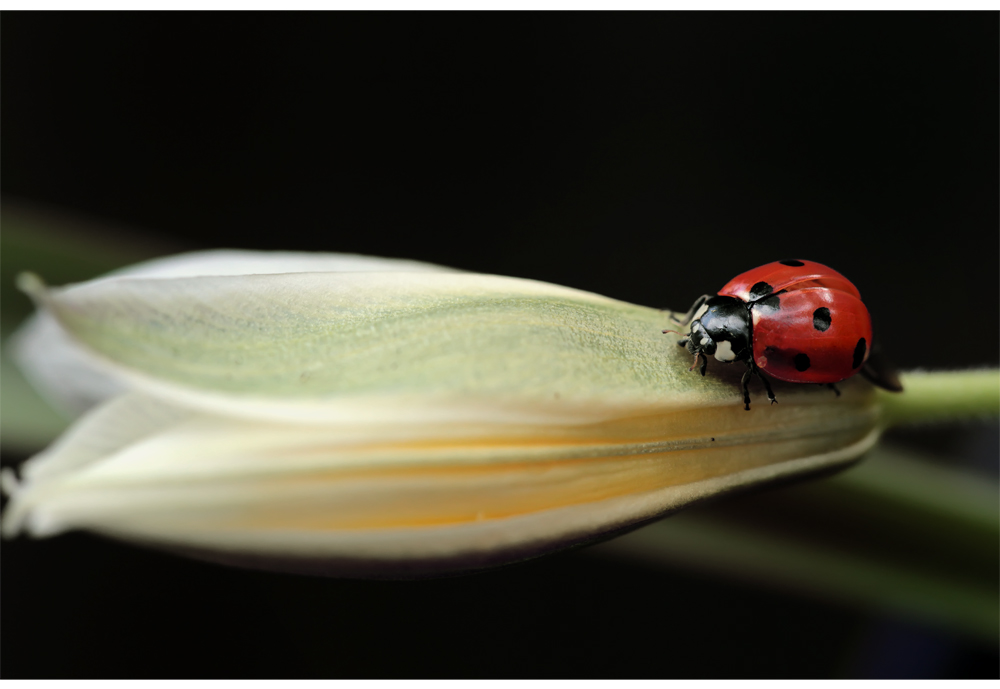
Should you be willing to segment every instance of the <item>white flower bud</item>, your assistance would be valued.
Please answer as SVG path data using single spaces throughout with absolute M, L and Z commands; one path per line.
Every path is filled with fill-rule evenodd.
M 737 366 L 713 365 L 707 378 L 688 371 L 688 355 L 664 334 L 666 313 L 565 287 L 527 280 L 459 272 L 419 263 L 347 256 L 210 252 L 160 260 L 101 280 L 50 290 L 29 280 L 25 287 L 47 312 L 19 340 L 21 359 L 37 381 L 70 391 L 77 407 L 105 398 L 50 448 L 25 463 L 20 484 L 8 473 L 3 484 L 13 497 L 3 520 L 4 535 L 46 536 L 77 528 L 222 561 L 274 569 L 368 576 L 419 576 L 498 564 L 609 536 L 665 514 L 697 499 L 772 480 L 845 465 L 869 449 L 879 435 L 876 396 L 864 380 L 846 381 L 841 398 L 817 386 L 775 385 L 780 404 L 770 407 L 760 393 L 750 412 L 743 411 Z

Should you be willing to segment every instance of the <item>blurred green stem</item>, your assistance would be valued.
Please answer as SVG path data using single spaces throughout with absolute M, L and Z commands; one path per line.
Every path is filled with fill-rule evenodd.
M 1000 416 L 1000 369 L 981 369 L 963 371 L 911 372 L 900 375 L 905 392 L 893 394 L 879 389 L 883 410 L 883 417 L 887 426 L 893 426 L 934 422 L 943 422 Z

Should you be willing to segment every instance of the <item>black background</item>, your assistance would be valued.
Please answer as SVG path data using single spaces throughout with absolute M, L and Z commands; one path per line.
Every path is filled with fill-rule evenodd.
M 2 24 L 3 199 L 33 202 L 127 226 L 187 248 L 224 246 L 336 251 L 420 259 L 472 270 L 548 280 L 651 306 L 681 308 L 750 267 L 782 258 L 810 258 L 838 268 L 858 285 L 875 318 L 876 337 L 901 367 L 964 367 L 999 363 L 998 17 L 996 13 L 363 13 L 7 14 Z M 3 674 L 8 677 L 443 676 L 723 676 L 996 675 L 996 652 L 928 630 L 891 635 L 898 660 L 871 659 L 871 641 L 897 622 L 686 572 L 655 571 L 568 554 L 472 577 L 430 582 L 340 582 L 227 570 L 74 535 L 48 542 L 3 544 Z M 951 659 L 926 670 L 919 657 L 945 644 Z M 915 441 L 947 448 L 953 437 L 939 432 Z

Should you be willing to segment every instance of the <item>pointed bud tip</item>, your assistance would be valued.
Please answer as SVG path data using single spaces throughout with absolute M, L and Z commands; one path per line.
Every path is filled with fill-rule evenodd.
M 13 469 L 9 467 L 4 467 L 0 472 L 0 491 L 4 496 L 11 497 L 17 492 L 20 486 Z
M 47 289 L 47 287 L 43 280 L 36 274 L 30 271 L 26 271 L 18 274 L 15 280 L 15 286 L 21 291 L 37 302 L 40 301 Z

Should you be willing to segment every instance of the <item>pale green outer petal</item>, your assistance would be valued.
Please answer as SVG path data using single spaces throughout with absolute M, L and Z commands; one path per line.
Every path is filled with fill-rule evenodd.
M 13 352 L 13 357 L 26 376 L 54 407 L 72 416 L 77 416 L 93 406 L 129 388 L 128 382 L 112 374 L 68 336 L 51 314 L 41 311 L 30 319 L 8 342 Z M 100 280 L 104 281 L 132 277 L 165 279 L 183 277 L 315 272 L 457 272 L 450 268 L 411 260 L 391 259 L 350 254 L 291 252 L 262 252 L 243 250 L 211 250 L 183 254 L 150 260 L 115 271 Z
M 731 383 L 714 378 L 698 379 L 687 371 L 687 358 L 674 337 L 660 333 L 669 323 L 665 313 L 564 287 L 529 280 L 464 273 L 301 273 L 293 274 L 97 281 L 35 295 L 73 337 L 131 386 L 208 410 L 298 422 L 337 421 L 418 421 L 444 418 L 497 420 L 499 414 L 513 420 L 598 419 L 630 410 L 715 403 L 736 398 Z

